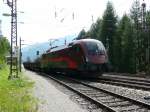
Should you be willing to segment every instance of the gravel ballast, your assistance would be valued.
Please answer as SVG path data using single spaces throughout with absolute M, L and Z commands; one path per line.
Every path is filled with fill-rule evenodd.
M 87 110 L 81 109 L 79 105 L 75 103 L 70 99 L 69 100 L 69 96 L 63 93 L 57 89 L 56 90 L 55 86 L 50 83 L 47 78 L 44 77 L 36 74 L 36 73 L 29 71 L 25 71 L 26 76 L 28 77 L 35 82 L 34 93 L 35 97 L 37 97 L 39 99 L 38 112 L 87 112 Z
M 134 99 L 144 102 L 149 103 L 150 105 L 150 92 L 148 91 L 141 90 L 135 89 L 124 87 L 112 85 L 108 84 L 96 83 L 91 82 L 93 83 L 89 83 L 90 85 L 100 88 L 110 91 L 114 93 L 120 94 L 120 95 L 128 97 Z

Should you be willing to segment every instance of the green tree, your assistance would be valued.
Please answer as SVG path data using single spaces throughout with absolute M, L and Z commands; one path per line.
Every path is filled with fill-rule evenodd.
M 123 68 L 124 68 L 123 72 L 134 73 L 136 72 L 135 65 L 135 61 L 136 63 L 135 58 L 135 45 L 133 31 L 133 27 L 131 21 L 128 17 L 126 17 L 125 28 L 123 34 L 122 33 L 123 39 L 123 43 L 124 43 L 123 47 L 123 51 L 122 58 L 123 56 L 123 61 L 122 65 L 123 63 Z
M 139 0 L 135 0 L 132 5 L 131 9 L 130 10 L 130 16 L 134 23 L 136 29 L 138 26 L 137 25 L 139 24 L 139 20 L 141 17 L 141 13 L 140 15 L 141 12 L 140 7 L 141 9 L 140 5 L 140 1 Z
M 114 63 L 117 72 L 124 72 L 135 73 L 135 44 L 133 30 L 133 25 L 129 16 L 125 14 L 124 14 L 121 20 L 119 21 L 117 30 L 116 37 L 114 40 L 114 49 L 115 59 L 114 57 L 115 65 Z
M 113 65 L 114 63 L 114 40 L 117 27 L 116 28 L 117 19 L 117 15 L 116 17 L 115 12 L 113 6 L 111 2 L 108 2 L 107 5 L 107 7 L 104 13 L 101 27 L 100 36 L 100 40 L 101 40 L 108 50 L 108 54 L 110 63 Z
M 79 34 L 77 38 L 76 39 L 78 40 L 86 38 L 86 33 L 84 29 L 82 29 Z
M 99 41 L 100 37 L 100 32 L 102 20 L 98 18 L 98 19 L 95 24 L 94 22 L 91 26 L 90 31 L 89 29 L 88 34 L 91 38 L 98 39 Z
M 10 46 L 9 41 L 5 38 L 7 37 L 1 37 L 0 40 L 0 62 L 2 63 L 4 61 L 5 55 L 9 52 L 10 48 Z
M 143 12 L 141 5 L 140 7 L 140 2 L 137 0 L 135 2 L 134 0 L 131 10 L 131 19 L 133 20 L 134 28 L 135 44 L 136 44 L 135 48 L 136 46 L 135 52 L 136 50 L 136 70 L 140 72 L 145 72 L 147 68 L 148 61 L 149 59 L 147 58 L 149 53 L 148 54 L 149 50 L 149 38 L 150 38 L 149 34 L 150 30 L 149 32 L 149 27 L 148 23 L 149 24 L 148 20 L 149 20 L 148 18 L 149 12 L 144 12 L 144 14 L 141 14 L 142 10 Z M 146 16 L 145 15 L 146 13 Z M 146 18 L 146 21 L 145 19 Z
M 140 34 L 141 35 L 139 30 L 140 28 L 140 24 L 139 19 L 141 18 L 141 14 L 139 13 L 141 13 L 141 9 L 139 0 L 135 0 L 132 5 L 131 9 L 130 10 L 130 16 L 132 20 L 133 24 L 134 28 L 133 26 L 134 32 L 135 41 L 136 47 L 135 45 L 136 55 L 138 56 L 135 57 L 136 61 L 135 67 L 136 65 L 136 70 L 140 69 L 139 68 L 140 62 L 140 56 L 141 58 L 140 53 L 139 45 L 140 47 L 139 43 L 140 45 L 140 39 L 141 41 L 140 36 L 141 38 Z
M 123 52 L 124 44 L 124 39 L 123 35 L 125 30 L 126 24 L 126 23 L 128 20 L 129 19 L 127 15 L 125 13 L 122 18 L 118 23 L 118 25 L 116 33 L 116 38 L 114 40 L 114 49 L 115 59 L 114 57 L 115 64 L 115 68 L 117 72 L 123 72 L 124 67 L 123 66 L 123 62 L 124 64 L 123 59 L 123 54 L 124 56 Z

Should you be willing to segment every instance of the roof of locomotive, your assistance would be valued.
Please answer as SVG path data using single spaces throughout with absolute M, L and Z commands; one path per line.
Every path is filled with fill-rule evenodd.
M 76 44 L 80 44 L 88 42 L 97 42 L 95 43 L 100 42 L 101 44 L 101 41 L 94 39 L 81 39 L 79 40 L 75 40 L 67 45 L 59 46 L 53 47 L 55 48 L 49 48 L 51 49 L 47 50 L 46 54 L 49 53 L 61 50 L 72 47 L 72 46 Z
M 73 42 L 74 44 L 78 43 L 82 43 L 91 42 L 101 43 L 101 41 L 94 39 L 79 39 L 81 40 L 77 40 Z

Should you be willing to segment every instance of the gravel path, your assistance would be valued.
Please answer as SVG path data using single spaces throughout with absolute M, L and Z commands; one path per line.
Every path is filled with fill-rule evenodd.
M 56 90 L 55 86 L 49 81 L 50 80 L 42 76 L 36 74 L 36 73 L 29 71 L 25 71 L 26 76 L 30 78 L 31 80 L 35 81 L 34 93 L 35 97 L 36 97 L 40 100 L 38 108 L 38 112 L 87 112 L 87 110 L 81 108 L 75 103 L 70 99 L 69 100 L 69 96 L 63 93 L 57 89 Z

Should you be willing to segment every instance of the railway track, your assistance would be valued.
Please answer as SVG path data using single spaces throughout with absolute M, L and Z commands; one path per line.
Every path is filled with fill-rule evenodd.
M 150 112 L 150 105 L 146 103 L 139 101 L 123 96 L 113 93 L 109 91 L 104 90 L 90 85 L 85 83 L 78 80 L 72 79 L 67 77 L 67 78 L 63 76 L 59 77 L 54 77 L 47 75 L 45 76 L 47 76 L 55 81 L 69 89 L 77 94 L 91 102 L 91 104 L 97 105 L 96 106 L 96 108 L 99 108 L 106 112 Z
M 127 76 L 115 75 L 104 74 L 103 76 L 105 77 L 119 79 L 125 79 L 134 81 L 138 81 L 150 83 L 150 82 L 149 78 L 135 77 L 131 76 Z
M 150 90 L 150 80 L 147 80 L 138 78 L 134 78 L 128 77 L 130 78 L 124 77 L 116 77 L 102 76 L 103 77 L 99 77 L 99 78 L 95 80 L 97 82 L 109 84 L 113 85 L 122 86 L 126 87 L 139 89 L 146 90 Z

